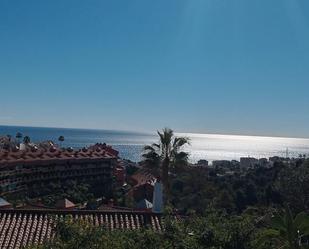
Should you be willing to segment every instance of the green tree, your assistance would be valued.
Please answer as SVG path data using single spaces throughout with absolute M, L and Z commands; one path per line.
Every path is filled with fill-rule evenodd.
M 280 194 L 283 199 L 284 203 L 288 204 L 292 210 L 296 213 L 309 209 L 309 160 L 308 160 L 298 166 L 288 166 L 283 169 L 279 174 L 278 178 L 275 183 L 275 188 Z
M 156 174 L 161 176 L 167 201 L 169 200 L 170 186 L 169 175 L 171 167 L 180 167 L 186 165 L 188 161 L 188 153 L 181 151 L 184 145 L 189 144 L 189 139 L 185 137 L 178 137 L 174 136 L 174 131 L 168 128 L 164 128 L 162 132 L 157 132 L 159 136 L 159 143 L 155 143 L 144 147 L 144 153 L 142 156 L 144 159 L 144 163 L 153 170 Z
M 261 237 L 261 242 L 267 243 L 271 242 L 276 248 L 289 249 L 297 249 L 306 248 L 302 244 L 302 238 L 309 235 L 309 216 L 304 212 L 299 213 L 294 217 L 290 209 L 287 207 L 282 215 L 278 214 L 272 217 L 270 227 L 262 232 Z

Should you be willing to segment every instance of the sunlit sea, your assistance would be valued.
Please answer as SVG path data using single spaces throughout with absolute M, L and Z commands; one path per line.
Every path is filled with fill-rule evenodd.
M 288 150 L 288 157 L 298 157 L 299 153 L 309 155 L 309 139 L 249 136 L 227 135 L 203 134 L 195 134 L 190 133 L 186 134 L 178 134 L 176 135 L 189 137 L 192 144 L 184 149 L 190 153 L 190 162 L 196 162 L 200 159 L 206 159 L 210 161 L 217 160 L 239 160 L 240 157 L 245 157 L 249 156 L 259 158 L 275 156 L 286 156 Z M 31 141 L 36 142 L 46 140 L 52 140 L 56 142 L 59 136 L 62 135 L 66 138 L 63 146 L 78 148 L 84 147 L 99 142 L 104 142 L 111 145 L 120 152 L 120 157 L 134 161 L 140 161 L 143 148 L 144 145 L 157 142 L 158 137 L 154 134 L 150 134 L 135 132 L 104 130 L 75 129 L 53 128 L 20 127 L 10 126 L 0 126 L 0 136 L 9 134 L 13 136 L 18 132 L 31 137 Z

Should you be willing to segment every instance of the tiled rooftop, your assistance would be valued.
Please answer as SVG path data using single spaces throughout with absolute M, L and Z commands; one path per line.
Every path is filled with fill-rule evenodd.
M 77 150 L 70 149 L 60 149 L 56 147 L 50 147 L 49 149 L 43 148 L 27 148 L 27 150 L 9 150 L 11 151 L 1 150 L 0 153 L 0 166 L 13 164 L 20 163 L 31 163 L 40 162 L 40 164 L 46 162 L 62 160 L 94 160 L 110 158 L 117 158 L 118 152 L 110 147 L 104 144 L 97 144 L 91 147 Z
M 80 219 L 91 223 L 96 226 L 104 226 L 111 230 L 116 229 L 138 229 L 147 226 L 156 231 L 162 231 L 161 217 L 160 215 L 146 212 L 131 212 L 121 211 L 117 212 L 87 211 L 77 211 L 43 210 L 0 210 L 0 249 L 18 249 L 36 243 L 36 244 L 41 243 L 54 237 L 55 233 L 54 228 L 56 223 L 55 221 L 69 216 L 76 220 Z

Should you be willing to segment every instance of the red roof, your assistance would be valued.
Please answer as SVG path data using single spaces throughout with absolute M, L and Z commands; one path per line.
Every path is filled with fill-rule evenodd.
M 105 144 L 106 143 L 96 143 L 96 144 L 92 146 L 91 145 L 89 149 L 98 150 L 96 149 L 103 150 L 104 150 L 109 154 L 113 156 L 118 157 L 119 153 L 118 151 L 114 149 L 110 146 Z
M 24 151 L 19 150 L 17 151 L 8 151 L 4 150 L 0 151 L 0 166 L 14 164 L 19 163 L 33 163 L 38 162 L 41 164 L 45 161 L 49 163 L 52 161 L 66 160 L 64 161 L 73 160 L 100 160 L 104 159 L 117 158 L 116 153 L 111 153 L 111 148 L 92 147 L 88 149 L 84 148 L 79 150 L 67 149 L 61 149 L 54 147 L 49 148 L 51 149 L 46 149 L 42 148 L 34 150 L 35 149 L 28 149 Z

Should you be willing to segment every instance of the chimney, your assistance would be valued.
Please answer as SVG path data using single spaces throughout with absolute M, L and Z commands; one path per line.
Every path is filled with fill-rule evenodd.
M 26 145 L 24 143 L 20 143 L 19 146 L 19 150 L 24 151 L 26 150 Z
M 154 186 L 153 201 L 153 207 L 152 209 L 153 213 L 163 213 L 163 191 L 162 182 L 161 184 L 160 180 L 157 180 Z

